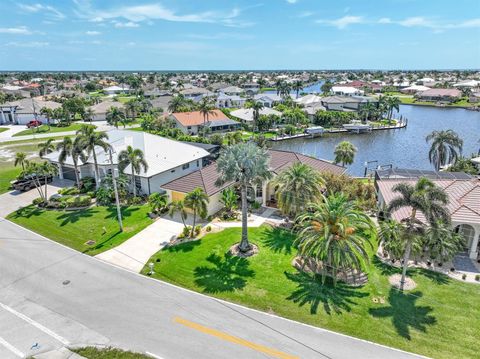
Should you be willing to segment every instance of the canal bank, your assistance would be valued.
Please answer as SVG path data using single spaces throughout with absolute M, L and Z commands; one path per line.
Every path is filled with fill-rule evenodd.
M 370 162 L 370 166 L 375 165 L 391 165 L 395 167 L 422 169 L 433 169 L 428 160 L 429 145 L 425 142 L 425 137 L 434 130 L 444 130 L 451 129 L 457 132 L 464 141 L 464 148 L 463 153 L 467 155 L 478 152 L 480 144 L 480 113 L 463 109 L 440 108 L 420 106 L 401 105 L 399 115 L 408 118 L 408 126 L 404 128 L 385 131 L 373 131 L 354 135 L 349 133 L 328 134 L 314 139 L 308 139 L 302 138 L 276 142 L 272 144 L 273 148 L 294 151 L 320 158 L 330 160 L 334 158 L 333 152 L 336 145 L 343 140 L 352 142 L 358 150 L 354 163 L 348 167 L 348 173 L 355 176 L 363 176 L 366 162 Z

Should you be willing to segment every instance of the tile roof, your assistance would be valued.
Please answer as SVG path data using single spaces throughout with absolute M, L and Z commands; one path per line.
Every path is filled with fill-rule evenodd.
M 180 124 L 184 126 L 188 126 L 203 125 L 204 123 L 204 116 L 198 110 L 193 112 L 184 112 L 172 113 L 172 115 Z M 230 120 L 222 111 L 218 110 L 213 110 L 213 113 L 208 116 L 205 120 L 210 122 Z
M 447 89 L 437 88 L 434 88 L 421 92 L 419 96 L 422 97 L 434 97 L 438 96 L 455 97 L 460 97 L 462 96 L 462 92 L 460 90 L 456 89 Z
M 449 199 L 448 209 L 454 222 L 473 223 L 480 224 L 480 179 L 475 178 L 463 180 L 448 180 L 444 179 L 436 180 L 432 180 L 436 185 L 444 189 L 448 195 Z M 417 179 L 385 179 L 377 181 L 378 189 L 387 205 L 399 195 L 393 191 L 393 187 L 397 184 L 403 182 L 415 184 Z M 407 217 L 410 213 L 410 208 L 402 208 L 391 215 L 397 220 L 401 220 Z M 424 215 L 420 213 L 419 219 L 425 221 Z
M 220 187 L 215 186 L 218 174 L 215 162 L 208 166 L 179 178 L 172 181 L 162 186 L 162 188 L 179 192 L 187 193 L 196 188 L 200 187 L 210 196 L 218 192 L 232 184 L 233 182 L 227 183 Z M 292 165 L 297 162 L 304 163 L 321 172 L 331 172 L 339 174 L 345 172 L 345 168 L 326 161 L 303 155 L 298 153 L 286 151 L 274 150 L 269 149 L 268 152 L 270 156 L 269 166 L 271 171 L 278 174 Z

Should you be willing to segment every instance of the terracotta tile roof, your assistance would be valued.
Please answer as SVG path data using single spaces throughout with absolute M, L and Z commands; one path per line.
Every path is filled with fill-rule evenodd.
M 179 178 L 172 181 L 162 186 L 162 188 L 179 192 L 187 193 L 196 188 L 200 187 L 210 196 L 231 185 L 233 182 L 227 183 L 220 187 L 215 186 L 218 174 L 215 162 L 208 166 Z M 269 166 L 271 171 L 278 174 L 292 165 L 297 162 L 304 163 L 321 172 L 331 172 L 339 174 L 345 172 L 346 168 L 333 164 L 329 162 L 293 152 L 276 150 L 268 150 L 270 157 Z
M 460 90 L 456 89 L 447 89 L 437 88 L 433 88 L 428 90 L 421 92 L 420 97 L 438 97 L 442 96 L 449 97 L 460 97 L 462 96 L 462 92 Z
M 436 185 L 444 189 L 448 195 L 449 199 L 449 203 L 447 207 L 452 217 L 452 221 L 456 222 L 471 223 L 475 223 L 480 224 L 480 179 L 475 178 L 467 180 L 432 180 Z M 397 184 L 403 182 L 415 184 L 416 179 L 406 179 L 398 180 L 387 179 L 377 181 L 378 189 L 387 205 L 393 199 L 399 195 L 393 191 L 393 187 Z M 410 208 L 402 208 L 391 215 L 397 220 L 401 220 L 409 216 L 410 212 Z M 419 219 L 425 221 L 424 215 L 420 213 Z
M 187 126 L 203 125 L 204 121 L 203 115 L 198 110 L 193 112 L 186 112 L 172 113 L 172 116 L 182 125 L 186 127 Z M 211 115 L 204 119 L 210 122 L 229 120 L 229 119 L 222 111 L 218 110 L 213 110 Z

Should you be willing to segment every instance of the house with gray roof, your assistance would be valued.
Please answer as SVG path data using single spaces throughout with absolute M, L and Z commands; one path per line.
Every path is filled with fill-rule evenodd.
M 46 101 L 39 98 L 26 98 L 20 100 L 8 102 L 0 105 L 0 124 L 10 124 L 25 125 L 33 120 L 38 120 L 44 122 L 46 121 L 45 116 L 41 115 L 40 112 L 42 108 L 56 109 L 61 107 L 60 103 L 52 101 Z

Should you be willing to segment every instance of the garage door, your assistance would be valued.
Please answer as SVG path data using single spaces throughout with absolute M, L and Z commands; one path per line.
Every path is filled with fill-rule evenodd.
M 172 201 L 179 201 L 184 199 L 185 195 L 185 193 L 174 191 L 172 191 Z
M 67 167 L 63 166 L 62 169 L 63 174 L 63 178 L 66 179 L 75 181 L 76 179 L 74 169 L 72 168 Z

